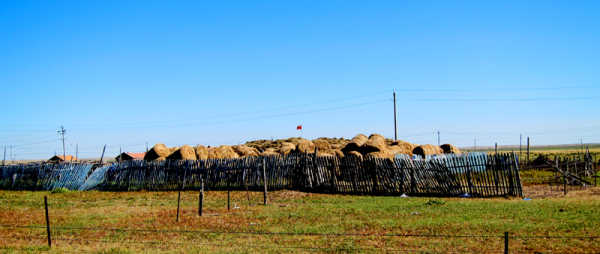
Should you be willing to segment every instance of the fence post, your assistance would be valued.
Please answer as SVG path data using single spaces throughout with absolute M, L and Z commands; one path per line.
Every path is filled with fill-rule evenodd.
M 204 176 L 201 176 L 201 187 L 199 195 L 199 200 L 198 215 L 201 216 L 202 216 L 203 205 L 204 197 Z
M 508 232 L 504 232 L 504 254 L 508 254 L 509 252 L 509 234 Z
M 264 190 L 263 194 L 264 204 L 266 206 L 268 202 L 267 191 L 267 185 L 266 168 L 266 160 L 267 159 L 263 158 L 262 168 L 263 174 L 263 178 Z
M 47 196 L 44 196 L 45 217 L 46 221 L 47 237 L 48 246 L 51 247 L 51 235 L 50 226 L 48 209 Z

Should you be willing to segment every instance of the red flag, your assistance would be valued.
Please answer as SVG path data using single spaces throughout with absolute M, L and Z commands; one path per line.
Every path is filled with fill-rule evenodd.
M 297 130 L 302 130 L 302 125 L 298 125 L 297 128 Z

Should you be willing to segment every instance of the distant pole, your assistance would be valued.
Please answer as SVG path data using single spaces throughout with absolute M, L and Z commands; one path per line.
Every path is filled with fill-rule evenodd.
M 499 153 L 498 152 L 498 145 L 496 141 L 495 143 L 495 154 Z
M 396 94 L 394 89 L 393 94 L 393 101 L 394 111 L 394 140 L 397 140 L 397 116 L 396 99 Z
M 437 138 L 438 146 L 442 145 L 441 144 L 440 139 L 440 132 L 438 129 L 437 134 Z
M 522 134 L 520 134 L 520 138 L 519 149 L 519 157 L 522 157 Z
M 144 143 L 146 144 L 146 154 L 148 151 L 148 142 Z
M 105 152 L 106 144 L 105 144 L 103 148 L 100 160 L 100 164 L 102 164 L 103 160 L 103 157 Z
M 119 154 L 119 158 L 118 162 L 121 162 L 122 160 L 122 150 L 120 146 Z
M 528 135 L 527 140 L 527 152 L 526 150 L 527 154 L 527 165 L 529 165 L 530 157 L 530 138 Z
M 77 161 L 79 159 L 78 154 L 78 144 L 76 144 L 76 154 L 75 158 L 76 156 L 75 160 Z
M 63 149 L 63 161 L 66 161 L 66 156 L 65 141 L 64 136 L 66 132 L 67 131 L 63 128 L 65 127 L 61 125 L 59 130 L 57 132 L 60 136 L 61 134 Z

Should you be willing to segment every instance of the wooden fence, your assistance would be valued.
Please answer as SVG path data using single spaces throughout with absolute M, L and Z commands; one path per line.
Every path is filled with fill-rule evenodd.
M 477 197 L 510 196 L 522 196 L 522 192 L 517 157 L 513 154 L 488 155 L 484 154 L 469 154 L 421 160 L 402 158 L 389 159 L 345 157 L 315 156 L 315 154 L 296 154 L 287 156 L 249 157 L 234 159 L 215 159 L 192 161 L 166 161 L 158 162 L 130 161 L 111 165 L 83 172 L 84 168 L 69 168 L 78 171 L 66 174 L 75 178 L 83 189 L 93 189 L 119 191 L 150 190 L 192 190 L 199 189 L 203 178 L 206 189 L 237 189 L 262 190 L 265 172 L 267 185 L 270 190 L 279 189 L 288 189 L 309 192 L 354 194 L 365 195 L 398 195 L 405 194 L 415 196 L 457 196 L 466 194 Z M 76 185 L 67 183 L 55 184 L 51 181 L 63 179 L 60 175 L 49 173 L 52 169 L 40 167 L 44 174 L 36 174 L 29 168 L 29 182 L 31 186 L 42 186 L 48 189 L 50 185 L 78 189 Z M 3 174 L 3 188 L 10 186 L 15 187 L 14 183 L 9 185 L 5 176 L 13 173 Z M 86 182 L 81 181 L 82 174 L 88 177 Z M 62 172 L 71 172 L 61 167 Z

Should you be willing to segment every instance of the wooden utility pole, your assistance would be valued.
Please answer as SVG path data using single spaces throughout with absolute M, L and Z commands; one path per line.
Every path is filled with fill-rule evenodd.
M 59 130 L 56 132 L 60 135 L 61 135 L 63 147 L 63 161 L 66 161 L 66 156 L 65 141 L 64 136 L 66 132 L 67 131 L 63 128 L 65 127 L 61 125 Z
M 438 146 L 442 145 L 441 144 L 440 137 L 440 132 L 438 129 L 437 134 L 437 138 Z
M 76 154 L 75 159 L 76 161 L 79 160 L 78 151 L 78 144 L 76 144 Z
M 394 115 L 394 140 L 396 140 L 398 139 L 397 134 L 397 115 L 396 98 L 396 94 L 394 89 L 393 94 L 393 101 L 394 111 L 393 109 Z
M 103 157 L 105 152 L 106 144 L 105 144 L 103 148 L 100 160 L 100 164 L 102 164 L 103 160 Z
M 526 150 L 527 154 L 527 165 L 529 165 L 530 157 L 530 138 L 528 135 L 527 140 L 527 152 Z

